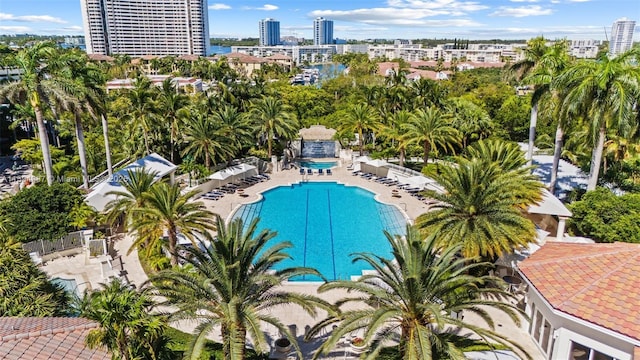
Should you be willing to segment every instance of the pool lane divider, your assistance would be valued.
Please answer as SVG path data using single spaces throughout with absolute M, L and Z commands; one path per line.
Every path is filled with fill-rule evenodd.
M 330 191 L 331 190 L 327 189 L 327 195 L 328 211 L 329 227 L 329 231 L 331 243 L 331 256 L 333 272 L 333 278 L 337 280 L 336 267 L 335 260 L 334 241 L 333 234 L 332 219 L 331 204 L 330 195 Z
M 306 262 L 307 244 L 308 234 L 309 212 L 309 190 L 306 190 L 306 194 L 305 221 L 304 243 L 303 256 L 303 266 L 306 267 Z

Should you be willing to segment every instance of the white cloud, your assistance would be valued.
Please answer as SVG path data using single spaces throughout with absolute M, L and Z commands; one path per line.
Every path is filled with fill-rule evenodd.
M 496 11 L 490 14 L 490 16 L 511 17 L 523 17 L 534 16 L 551 15 L 553 12 L 553 10 L 549 8 L 545 9 L 540 6 L 536 5 L 529 5 L 531 6 L 513 7 L 509 7 L 503 6 L 499 7 Z
M 33 31 L 30 27 L 24 26 L 6 26 L 0 25 L 0 31 L 7 33 L 32 33 Z
M 62 24 L 67 23 L 65 20 L 47 15 L 28 15 L 16 16 L 12 14 L 4 13 L 0 13 L 0 20 L 4 21 L 25 22 L 31 22 L 35 23 L 42 22 L 57 23 Z
M 576 3 L 589 2 L 592 0 L 566 0 L 571 3 Z
M 261 7 L 243 7 L 244 10 L 254 10 L 269 11 L 273 11 L 279 9 L 279 7 L 275 5 L 270 4 L 266 4 Z
M 540 1 L 538 0 L 510 0 L 511 2 L 520 3 L 535 3 Z M 554 1 L 556 0 L 552 0 L 552 2 Z
M 227 10 L 232 8 L 231 6 L 226 4 L 220 3 L 215 3 L 208 6 L 208 9 L 213 10 Z

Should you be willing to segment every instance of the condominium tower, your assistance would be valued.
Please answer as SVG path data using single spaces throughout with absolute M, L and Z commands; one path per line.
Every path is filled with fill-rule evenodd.
M 633 37 L 635 25 L 635 21 L 631 20 L 627 18 L 622 18 L 617 20 L 613 23 L 609 45 L 609 56 L 612 57 L 631 49 L 633 44 Z
M 319 17 L 314 20 L 313 27 L 313 33 L 314 45 L 318 45 L 333 44 L 333 21 L 324 19 L 323 17 Z
M 274 46 L 280 44 L 280 22 L 271 18 L 267 18 L 259 21 L 259 46 Z
M 131 56 L 152 55 L 206 55 L 209 47 L 208 11 L 206 0 L 80 0 L 83 18 L 86 43 L 86 48 L 88 53 L 108 55 L 117 54 L 126 54 Z

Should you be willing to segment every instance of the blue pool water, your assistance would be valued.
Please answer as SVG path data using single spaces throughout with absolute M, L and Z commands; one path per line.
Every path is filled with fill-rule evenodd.
M 328 169 L 333 168 L 337 166 L 337 162 L 333 161 L 334 162 L 326 162 L 304 161 L 299 161 L 299 166 L 303 168 L 320 169 Z
M 264 192 L 262 201 L 243 205 L 235 212 L 233 218 L 242 218 L 246 224 L 256 217 L 260 218 L 257 230 L 268 229 L 277 231 L 278 235 L 271 241 L 290 241 L 294 247 L 286 250 L 293 258 L 282 262 L 279 268 L 298 266 L 305 266 L 315 268 L 329 280 L 340 279 L 348 279 L 353 275 L 361 275 L 362 270 L 369 269 L 364 262 L 352 263 L 352 252 L 370 252 L 380 256 L 391 257 L 391 248 L 383 232 L 383 228 L 393 234 L 405 234 L 406 219 L 396 207 L 376 202 L 373 193 L 358 187 L 347 186 L 333 182 L 306 182 L 289 186 L 281 186 Z M 319 277 L 292 278 L 291 281 L 319 281 Z

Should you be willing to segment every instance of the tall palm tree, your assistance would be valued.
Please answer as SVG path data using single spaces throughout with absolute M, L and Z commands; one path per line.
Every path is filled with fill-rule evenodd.
M 228 155 L 232 153 L 231 149 L 225 146 L 226 139 L 222 136 L 220 129 L 221 124 L 205 113 L 199 112 L 192 112 L 191 119 L 186 125 L 184 131 L 185 141 L 187 145 L 182 152 L 183 156 L 188 154 L 197 159 L 204 159 L 205 166 L 209 170 L 212 160 L 215 164 L 217 158 L 225 159 Z
M 212 120 L 219 125 L 219 129 L 218 134 L 225 140 L 229 150 L 227 153 L 228 157 L 227 161 L 231 161 L 238 152 L 244 147 L 251 143 L 252 137 L 252 128 L 250 118 L 244 113 L 239 112 L 238 109 L 230 105 L 226 105 L 223 107 L 216 110 L 212 115 Z
M 150 143 L 150 134 L 154 127 L 154 115 L 158 113 L 157 105 L 153 98 L 153 94 L 151 81 L 145 77 L 137 77 L 135 83 L 134 88 L 127 91 L 126 96 L 129 100 L 131 105 L 126 114 L 130 119 L 132 128 L 137 128 L 142 132 L 145 148 L 145 155 L 151 154 Z
M 524 55 L 523 59 L 512 64 L 509 68 L 509 70 L 515 73 L 518 79 L 522 79 L 535 70 L 539 65 L 541 60 L 548 48 L 546 43 L 547 41 L 544 37 L 540 36 L 529 40 L 526 47 L 523 49 Z M 542 93 L 534 91 L 531 101 L 531 110 L 529 136 L 529 142 L 528 146 L 527 159 L 530 165 L 532 161 L 533 151 L 536 134 L 537 119 L 538 113 L 538 103 Z
M 564 134 L 564 129 L 568 126 L 569 116 L 562 116 L 558 105 L 564 89 L 558 85 L 556 80 L 562 72 L 570 66 L 571 60 L 568 51 L 568 43 L 565 41 L 557 41 L 546 49 L 545 53 L 539 58 L 536 67 L 529 72 L 523 81 L 527 83 L 535 86 L 535 90 L 532 101 L 536 103 L 536 106 L 544 100 L 550 113 L 557 118 L 557 123 L 554 147 L 554 157 L 552 167 L 549 189 L 553 194 L 557 181 L 557 173 L 562 150 Z
M 299 347 L 295 338 L 284 324 L 269 312 L 273 307 L 297 305 L 312 316 L 316 316 L 316 306 L 332 312 L 328 303 L 314 296 L 284 291 L 280 285 L 291 277 L 308 274 L 319 275 L 316 270 L 298 267 L 274 270 L 280 263 L 291 257 L 284 251 L 292 245 L 288 242 L 280 242 L 272 246 L 267 244 L 277 233 L 266 230 L 257 233 L 258 218 L 245 225 L 240 218 L 226 225 L 219 215 L 216 219 L 217 238 L 211 245 L 185 248 L 182 258 L 193 267 L 192 271 L 163 270 L 149 279 L 157 286 L 159 294 L 165 298 L 167 304 L 179 310 L 172 315 L 178 319 L 190 319 L 198 321 L 190 351 L 190 359 L 197 359 L 207 335 L 219 327 L 222 337 L 224 358 L 228 360 L 244 360 L 247 335 L 251 336 L 255 350 L 264 350 L 268 347 L 262 324 L 272 324 L 293 343 L 301 358 Z
M 439 201 L 433 210 L 420 216 L 417 221 L 417 226 L 427 234 L 434 234 L 438 245 L 443 248 L 461 244 L 462 255 L 467 258 L 481 257 L 487 259 L 494 259 L 505 253 L 510 253 L 515 249 L 526 246 L 535 239 L 535 225 L 523 216 L 522 208 L 540 200 L 542 184 L 533 179 L 513 171 L 504 171 L 498 163 L 476 158 L 470 160 L 459 159 L 457 164 L 441 167 L 439 173 L 432 176 L 443 189 L 444 193 L 430 192 L 429 196 Z
M 158 241 L 161 236 L 166 232 L 168 236 L 168 248 L 171 258 L 171 265 L 178 265 L 178 259 L 176 248 L 178 241 L 178 233 L 182 234 L 188 239 L 194 242 L 197 236 L 214 229 L 211 220 L 214 214 L 207 210 L 203 203 L 192 201 L 199 191 L 193 191 L 183 194 L 178 186 L 165 183 L 156 183 L 143 195 L 144 205 L 133 210 L 135 221 L 132 228 L 137 235 L 137 239 L 132 245 L 130 250 L 145 244 L 149 248 L 153 247 L 153 243 Z
M 114 359 L 132 360 L 144 358 L 159 359 L 158 352 L 163 350 L 154 346 L 156 342 L 161 341 L 167 326 L 165 316 L 151 314 L 156 304 L 149 290 L 137 291 L 117 279 L 105 284 L 99 290 L 86 293 L 80 303 L 80 316 L 96 321 L 101 327 L 90 331 L 86 339 L 87 345 L 91 348 L 104 348 L 111 352 Z
M 68 92 L 70 85 L 68 79 L 58 76 L 60 70 L 66 68 L 65 59 L 59 55 L 59 50 L 54 42 L 37 42 L 33 46 L 24 48 L 15 55 L 13 64 L 21 70 L 20 80 L 0 85 L 0 98 L 7 98 L 16 103 L 28 101 L 34 110 L 42 153 L 45 173 L 48 185 L 52 184 L 54 180 L 48 135 L 44 119 L 44 113 L 47 108 L 57 103 L 64 103 L 71 101 L 72 97 Z
M 169 122 L 170 128 L 170 158 L 172 163 L 174 163 L 175 146 L 183 121 L 188 115 L 187 105 L 189 104 L 189 97 L 183 94 L 178 91 L 177 86 L 173 84 L 173 78 L 168 78 L 163 81 L 157 96 L 158 109 L 165 119 Z
M 448 115 L 442 113 L 438 108 L 432 106 L 426 109 L 418 109 L 413 113 L 405 127 L 407 141 L 409 145 L 415 143 L 422 145 L 423 151 L 423 159 L 425 167 L 428 163 L 429 153 L 433 150 L 453 150 L 453 146 L 459 142 L 460 136 L 458 131 L 450 125 L 450 119 Z
M 377 131 L 381 125 L 380 118 L 376 112 L 366 103 L 359 103 L 352 106 L 348 111 L 345 118 L 343 120 L 339 125 L 339 131 L 354 133 L 358 134 L 359 152 L 361 157 L 364 153 L 364 137 L 366 131 L 367 133 Z
M 121 191 L 113 191 L 105 194 L 109 196 L 114 195 L 115 199 L 106 204 L 105 209 L 107 222 L 113 224 L 118 220 L 122 218 L 124 222 L 125 229 L 129 229 L 134 222 L 134 209 L 144 207 L 145 199 L 143 195 L 148 192 L 155 181 L 156 173 L 155 173 L 142 168 L 134 170 L 128 170 L 126 176 L 116 180 L 124 189 Z
M 100 69 L 94 64 L 89 62 L 86 54 L 77 50 L 71 50 L 64 55 L 68 57 L 67 62 L 68 66 L 65 70 L 65 74 L 70 80 L 74 82 L 75 87 L 73 95 L 75 99 L 70 105 L 70 109 L 73 112 L 75 124 L 75 133 L 77 141 L 78 151 L 83 180 L 83 188 L 89 189 L 89 178 L 87 162 L 87 153 L 85 144 L 84 129 L 82 114 L 86 112 L 92 117 L 97 118 L 99 113 L 103 112 L 104 98 L 106 95 L 104 88 L 104 77 Z
M 266 140 L 267 144 L 267 152 L 270 158 L 272 154 L 272 145 L 273 139 L 282 137 L 287 138 L 293 136 L 298 129 L 298 122 L 285 104 L 280 99 L 270 96 L 266 96 L 252 103 L 251 110 L 251 115 L 255 122 L 260 136 Z
M 636 65 L 640 58 L 640 50 L 634 49 L 610 59 L 605 53 L 596 60 L 583 60 L 566 70 L 558 79 L 558 85 L 567 90 L 562 102 L 563 110 L 566 114 L 576 114 L 588 119 L 595 145 L 592 152 L 591 165 L 587 190 L 594 190 L 597 185 L 607 129 L 612 128 L 624 129 L 636 121 L 636 115 L 634 109 L 640 97 L 640 68 Z
M 456 257 L 461 245 L 441 249 L 433 237 L 421 238 L 418 229 L 408 226 L 406 238 L 385 233 L 391 245 L 394 258 L 390 259 L 368 253 L 355 253 L 354 261 L 364 261 L 376 271 L 363 276 L 356 281 L 337 280 L 319 286 L 319 292 L 337 289 L 346 290 L 355 295 L 338 300 L 338 304 L 367 303 L 369 307 L 346 310 L 336 315 L 328 317 L 314 326 L 309 333 L 309 338 L 332 324 L 337 324 L 331 334 L 314 355 L 314 359 L 332 350 L 341 338 L 355 332 L 363 331 L 363 340 L 371 346 L 363 359 L 376 359 L 384 346 L 397 341 L 400 358 L 409 360 L 418 359 L 465 359 L 462 347 L 466 338 L 457 334 L 460 330 L 471 332 L 483 342 L 495 342 L 516 348 L 529 357 L 522 347 L 493 331 L 495 323 L 484 307 L 495 308 L 508 315 L 517 325 L 520 321 L 517 315 L 521 312 L 513 305 L 505 300 L 512 296 L 496 287 L 487 286 L 490 281 L 501 281 L 491 277 L 470 275 L 476 267 L 487 265 L 483 263 L 468 263 Z M 491 329 L 466 322 L 451 314 L 469 311 L 479 316 Z

